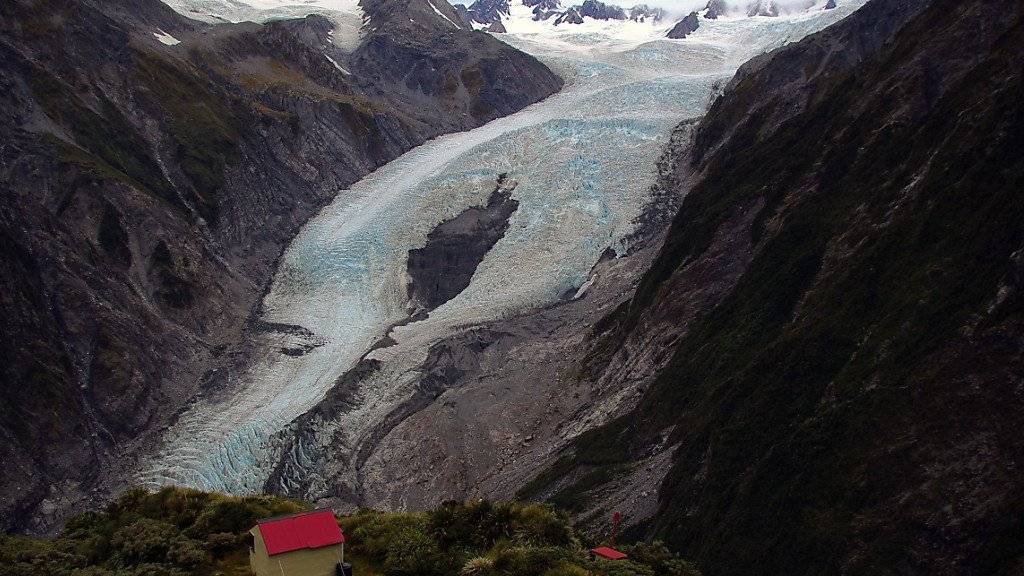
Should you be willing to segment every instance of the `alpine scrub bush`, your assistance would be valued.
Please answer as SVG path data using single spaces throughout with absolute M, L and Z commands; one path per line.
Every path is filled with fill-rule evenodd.
M 433 511 L 414 513 L 385 513 L 363 510 L 338 520 L 346 535 L 346 559 L 354 564 L 358 576 L 701 576 L 693 566 L 678 558 L 660 543 L 620 546 L 631 558 L 615 562 L 592 559 L 565 514 L 547 505 L 479 500 L 465 503 L 447 502 Z M 85 513 L 69 520 L 62 534 L 53 540 L 0 535 L 0 576 L 249 576 L 247 531 L 260 519 L 305 510 L 306 504 L 268 496 L 235 497 L 170 487 L 151 493 L 144 490 L 129 490 L 102 512 Z
M 246 532 L 261 518 L 300 511 L 306 508 L 303 504 L 275 497 L 232 497 L 186 489 L 168 487 L 152 493 L 139 489 L 129 490 L 100 513 L 92 512 L 72 517 L 59 537 L 49 540 L 12 536 L 0 536 L 0 576 L 163 576 L 214 575 L 224 571 L 225 563 L 237 564 L 231 574 L 248 574 Z

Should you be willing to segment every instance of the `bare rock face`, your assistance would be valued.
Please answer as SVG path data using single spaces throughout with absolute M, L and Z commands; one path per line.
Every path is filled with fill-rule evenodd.
M 560 0 L 522 0 L 522 4 L 528 7 L 534 8 L 538 8 L 549 11 L 554 10 L 558 10 L 561 6 Z
M 630 20 L 641 22 L 645 22 L 650 21 L 654 23 L 659 23 L 667 14 L 663 8 L 652 7 L 645 4 L 641 4 L 633 7 L 628 10 Z
M 562 82 L 540 63 L 482 33 L 460 30 L 422 1 L 363 0 L 376 26 L 353 54 L 340 52 L 329 43 L 330 22 L 319 16 L 267 24 L 206 25 L 183 18 L 158 1 L 57 0 L 42 12 L 35 2 L 16 0 L 0 5 L 0 103 L 4 144 L 0 149 L 0 235 L 3 239 L 0 356 L 0 430 L 5 438 L 0 455 L 8 464 L 0 474 L 0 528 L 45 531 L 70 512 L 101 500 L 129 479 L 124 473 L 189 399 L 216 381 L 207 372 L 245 331 L 260 328 L 249 322 L 281 251 L 301 224 L 339 191 L 411 147 L 444 132 L 471 128 L 532 103 L 560 88 Z
M 468 6 L 468 12 L 473 21 L 482 24 L 492 24 L 501 21 L 503 17 L 507 17 L 510 11 L 509 0 L 477 0 Z
M 555 20 L 553 24 L 557 26 L 563 24 L 582 24 L 584 21 L 582 15 L 577 7 L 572 7 L 561 13 Z
M 708 19 L 716 19 L 720 16 L 724 15 L 728 13 L 728 4 L 723 0 L 709 0 L 705 8 L 704 17 Z
M 467 7 L 463 4 L 453 4 L 452 7 L 458 17 L 457 22 L 459 22 L 461 26 L 467 29 L 472 29 L 473 25 L 473 19 Z
M 561 13 L 562 9 L 560 0 L 523 0 L 523 4 L 532 8 L 533 20 L 538 21 L 544 21 Z
M 697 30 L 699 26 L 698 16 L 696 12 L 692 12 L 687 16 L 681 20 L 667 33 L 667 37 L 671 39 L 683 39 Z
M 747 15 L 752 17 L 755 16 L 762 16 L 777 17 L 779 14 L 779 6 L 772 0 L 757 0 L 757 1 L 750 3 L 747 8 Z
M 409 253 L 407 270 L 410 277 L 408 291 L 412 307 L 416 310 L 432 310 L 459 294 L 468 286 L 473 275 L 486 254 L 504 235 L 508 227 L 508 220 L 518 208 L 518 202 L 511 197 L 516 185 L 516 181 L 510 181 L 502 174 L 486 205 L 468 208 L 455 217 L 440 224 L 428 234 L 426 245 Z
M 625 20 L 627 17 L 625 11 L 618 6 L 603 3 L 598 0 L 586 0 L 579 6 L 578 10 L 581 16 L 588 17 L 599 20 Z

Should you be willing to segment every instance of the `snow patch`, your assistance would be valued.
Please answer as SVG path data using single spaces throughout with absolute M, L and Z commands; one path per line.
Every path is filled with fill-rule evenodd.
M 166 45 L 171 46 L 175 45 L 180 44 L 180 40 L 167 33 L 162 30 L 158 29 L 158 31 L 153 33 L 157 40 Z
M 426 0 L 435 13 L 443 18 L 454 26 L 458 29 L 461 29 L 461 26 L 460 26 L 454 22 L 443 13 L 434 5 L 433 0 Z
M 351 75 L 351 73 L 347 70 L 338 64 L 330 55 L 324 54 L 325 58 L 338 70 L 347 75 Z
M 578 299 L 585 295 L 590 286 L 595 282 L 596 278 L 594 275 L 591 275 L 579 288 L 575 294 L 572 298 L 574 300 Z

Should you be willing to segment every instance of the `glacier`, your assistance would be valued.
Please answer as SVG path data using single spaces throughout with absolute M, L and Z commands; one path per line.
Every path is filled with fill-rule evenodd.
M 308 343 L 301 356 L 277 352 L 253 356 L 243 370 L 230 374 L 224 391 L 197 399 L 167 431 L 160 449 L 143 463 L 137 477 L 148 486 L 176 484 L 235 493 L 261 492 L 280 455 L 274 436 L 317 404 L 344 373 L 365 357 L 380 361 L 382 368 L 359 385 L 357 405 L 329 426 L 344 438 L 343 446 L 354 452 L 383 418 L 413 393 L 429 346 L 463 327 L 499 319 L 585 291 L 591 267 L 608 248 L 623 254 L 637 218 L 649 202 L 657 157 L 677 122 L 702 115 L 716 91 L 752 56 L 801 38 L 846 16 L 863 2 L 850 2 L 832 10 L 771 17 L 730 17 L 701 21 L 699 31 L 683 41 L 663 38 L 672 22 L 657 25 L 631 22 L 552 27 L 527 23 L 523 6 L 515 6 L 502 40 L 539 58 L 566 80 L 565 90 L 521 111 L 466 132 L 442 136 L 408 152 L 337 195 L 333 203 L 308 222 L 286 250 L 262 308 L 264 322 L 302 327 L 310 332 L 274 334 L 278 350 Z M 520 203 L 504 236 L 482 260 L 467 288 L 421 321 L 402 324 L 409 316 L 406 269 L 408 250 L 423 246 L 429 230 L 471 206 L 484 204 L 501 173 L 518 182 L 512 197 Z M 394 344 L 374 347 L 387 334 Z M 291 10 L 277 5 L 274 14 Z

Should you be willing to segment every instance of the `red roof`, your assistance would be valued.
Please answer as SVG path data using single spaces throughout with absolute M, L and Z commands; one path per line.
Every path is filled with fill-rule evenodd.
M 270 556 L 302 549 L 313 549 L 342 543 L 346 540 L 331 510 L 319 510 L 310 512 L 259 521 L 258 528 Z
M 626 558 L 627 555 L 614 549 L 607 547 L 598 547 L 591 550 L 591 553 L 595 556 L 611 560 L 618 560 Z

